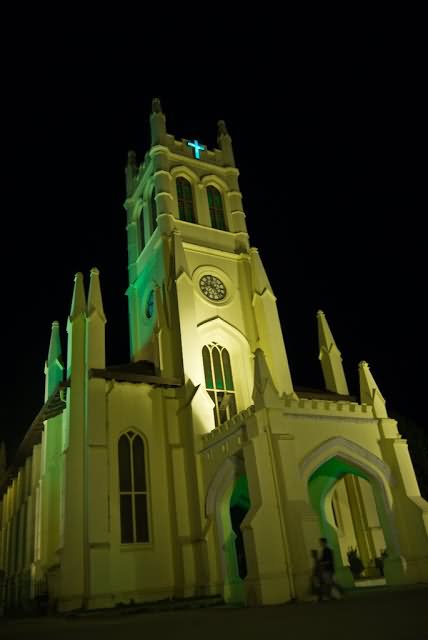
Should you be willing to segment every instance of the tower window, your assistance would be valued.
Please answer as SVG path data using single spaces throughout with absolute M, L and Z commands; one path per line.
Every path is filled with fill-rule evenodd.
M 222 230 L 226 230 L 225 218 L 224 213 L 223 202 L 222 197 L 220 191 L 216 188 L 212 186 L 208 186 L 207 191 L 208 201 L 211 220 L 211 227 Z
M 176 182 L 177 188 L 177 195 L 178 201 L 179 215 L 180 219 L 189 222 L 195 222 L 193 196 L 192 187 L 189 181 L 183 177 L 179 177 Z
M 214 410 L 214 417 L 216 426 L 224 422 L 237 413 L 235 392 L 234 387 L 229 354 L 225 348 L 214 342 L 203 347 L 202 353 L 206 386 L 207 391 L 215 405 Z
M 128 432 L 120 437 L 118 446 L 119 472 L 120 513 L 121 529 L 121 543 L 140 543 L 149 541 L 148 510 L 148 500 L 146 470 L 145 449 L 144 442 L 141 436 L 132 431 Z
M 156 197 L 155 199 L 156 191 L 154 186 L 151 192 L 150 204 L 151 224 L 151 232 L 153 233 L 155 230 L 157 226 L 157 212 Z

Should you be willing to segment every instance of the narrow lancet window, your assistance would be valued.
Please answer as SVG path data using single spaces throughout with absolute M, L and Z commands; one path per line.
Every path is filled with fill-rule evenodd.
M 223 202 L 222 197 L 220 191 L 216 188 L 212 186 L 208 186 L 207 191 L 208 201 L 211 220 L 211 227 L 222 230 L 226 230 L 225 218 L 224 213 Z
M 132 431 L 128 432 L 120 437 L 118 447 L 119 477 L 121 540 L 122 544 L 149 542 L 149 535 L 148 501 L 147 480 L 147 464 L 144 442 L 141 436 Z
M 189 181 L 183 177 L 179 177 L 176 182 L 177 188 L 177 192 L 179 215 L 180 219 L 189 222 L 195 222 L 194 207 L 193 198 L 192 187 Z

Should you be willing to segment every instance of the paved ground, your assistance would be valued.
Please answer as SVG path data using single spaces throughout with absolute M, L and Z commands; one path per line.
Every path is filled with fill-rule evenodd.
M 123 640 L 163 640 L 169 638 L 176 640 L 227 640 L 235 638 L 241 640 L 266 640 L 277 637 L 286 640 L 428 640 L 428 586 L 396 590 L 361 591 L 349 594 L 342 602 L 304 603 L 267 607 L 249 608 L 214 607 L 180 611 L 122 614 L 110 612 L 80 616 L 72 618 L 0 619 L 0 640 L 16 639 L 47 640 L 70 640 L 74 638 L 81 640 L 107 640 L 119 638 Z

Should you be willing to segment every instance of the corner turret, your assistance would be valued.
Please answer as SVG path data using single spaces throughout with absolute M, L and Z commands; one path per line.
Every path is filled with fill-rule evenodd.
M 64 371 L 64 367 L 62 357 L 59 322 L 55 320 L 52 324 L 48 357 L 45 364 L 45 400 L 48 399 L 63 379 Z
M 232 167 L 235 167 L 235 161 L 233 152 L 232 141 L 231 137 L 228 132 L 225 121 L 221 120 L 217 122 L 218 130 L 217 140 L 220 148 L 223 153 L 223 157 L 226 164 Z
M 362 360 L 359 365 L 360 401 L 372 406 L 374 415 L 378 418 L 387 418 L 386 403 L 370 371 L 368 363 Z
M 319 346 L 319 361 L 320 359 L 325 385 L 327 390 L 343 395 L 349 395 L 349 393 L 342 362 L 341 354 L 336 344 L 323 311 L 317 311 L 318 332 Z
M 154 98 L 152 101 L 152 112 L 150 118 L 151 140 L 151 146 L 161 145 L 165 145 L 166 131 L 166 118 L 162 110 L 161 104 L 159 98 Z
M 87 364 L 89 368 L 105 368 L 105 331 L 106 317 L 104 313 L 100 283 L 99 276 L 99 270 L 96 268 L 92 268 L 90 274 L 90 282 L 87 307 Z

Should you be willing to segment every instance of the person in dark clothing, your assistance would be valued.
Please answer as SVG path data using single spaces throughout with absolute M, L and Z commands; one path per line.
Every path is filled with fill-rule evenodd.
M 340 586 L 334 581 L 334 573 L 335 569 L 334 564 L 334 557 L 331 548 L 328 546 L 326 538 L 320 538 L 321 550 L 321 555 L 319 561 L 319 572 L 321 584 L 319 600 L 333 598 L 338 599 L 342 596 L 343 592 Z
M 313 562 L 313 567 L 311 579 L 312 587 L 312 593 L 320 599 L 321 593 L 321 573 L 320 564 L 318 556 L 318 551 L 315 549 L 311 550 L 311 554 Z

